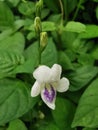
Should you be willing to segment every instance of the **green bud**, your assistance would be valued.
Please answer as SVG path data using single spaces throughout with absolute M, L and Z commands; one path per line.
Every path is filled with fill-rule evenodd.
M 41 11 L 43 7 L 43 0 L 39 0 L 36 4 L 36 16 L 42 17 L 41 16 Z
M 39 112 L 39 117 L 40 119 L 44 119 L 45 117 L 44 113 L 40 111 Z
M 46 46 L 48 41 L 47 32 L 41 32 L 40 35 L 40 45 L 42 51 Z
M 36 17 L 34 21 L 34 25 L 35 31 L 38 37 L 40 34 L 41 30 L 42 30 L 40 17 Z

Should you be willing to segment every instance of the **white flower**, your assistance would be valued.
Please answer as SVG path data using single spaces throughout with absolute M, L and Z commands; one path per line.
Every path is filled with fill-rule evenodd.
M 61 74 L 62 70 L 61 66 L 57 64 L 55 64 L 51 67 L 53 68 L 50 68 L 44 65 L 39 66 L 33 73 L 33 75 L 36 80 L 36 81 L 32 87 L 31 92 L 31 96 L 33 97 L 38 96 L 41 92 L 41 97 L 45 104 L 52 109 L 55 109 L 55 103 L 56 95 L 56 91 L 60 92 L 64 92 L 68 90 L 69 86 L 69 81 L 68 79 L 64 77 L 60 79 Z

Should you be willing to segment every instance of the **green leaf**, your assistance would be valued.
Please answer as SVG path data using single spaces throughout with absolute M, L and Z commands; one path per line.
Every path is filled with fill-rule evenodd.
M 84 65 L 86 66 L 79 67 L 74 71 L 69 74 L 68 73 L 68 77 L 70 81 L 71 85 L 70 86 L 70 90 L 72 91 L 76 91 L 82 88 L 83 87 L 85 87 L 98 73 L 98 68 L 96 67 L 91 66 L 89 65 Z
M 87 41 L 82 39 L 78 37 L 79 38 L 77 38 L 71 43 L 72 45 L 72 50 L 77 53 L 81 55 L 84 53 L 86 53 L 91 50 L 94 46 L 94 42 L 92 41 Z
M 38 130 L 60 130 L 55 123 L 47 122 L 46 121 L 47 125 L 43 124 L 45 125 L 40 124 L 40 128 L 39 126 Z
M 14 23 L 13 27 L 10 28 L 3 31 L 0 35 L 0 41 L 10 36 L 14 33 L 24 25 L 24 20 L 16 20 Z
M 12 12 L 8 6 L 6 5 L 8 4 L 4 4 L 6 3 L 1 1 L 0 4 L 0 31 L 1 31 L 10 27 L 13 26 L 14 21 L 14 17 Z
M 42 54 L 42 60 L 41 58 L 42 62 L 41 63 L 48 66 L 52 66 L 53 64 L 57 63 L 57 52 L 56 47 L 52 39 L 50 38 L 48 41 L 48 43 L 45 49 Z
M 80 53 L 82 54 L 78 55 L 78 63 L 82 64 L 83 65 L 93 65 L 94 63 L 94 59 L 92 55 L 90 54 L 84 53 Z
M 44 0 L 44 2 L 49 9 L 56 13 L 59 12 L 59 6 L 58 8 L 59 2 L 56 0 L 54 0 L 50 2 L 50 0 L 46 0 L 48 1 Z
M 93 0 L 94 2 L 98 2 L 98 0 Z
M 2 40 L 0 42 L 0 69 L 1 73 L 0 74 L 0 78 L 6 77 L 8 76 L 12 76 L 10 75 L 15 74 L 14 69 L 15 69 L 19 66 L 24 63 L 24 59 L 23 55 L 24 47 L 25 44 L 24 37 L 21 33 L 18 33 L 18 32 L 13 35 L 8 36 L 10 32 L 9 30 L 9 32 L 4 34 L 4 33 L 0 35 L 2 35 L 1 38 Z M 4 37 L 5 35 L 5 39 Z
M 96 130 L 98 129 L 92 128 L 84 128 L 81 130 Z
M 96 17 L 98 21 L 98 5 L 96 8 Z
M 68 97 L 68 99 L 69 99 L 76 104 L 78 104 L 80 98 L 83 92 L 82 91 L 82 90 L 78 91 L 73 91 L 75 92 L 71 91 L 67 91 L 66 93 L 66 97 Z
M 67 54 L 62 51 L 61 50 L 58 54 L 59 59 L 57 60 L 59 60 L 59 64 L 63 67 L 63 69 L 67 70 L 68 69 L 72 69 L 70 70 L 74 69 L 73 65 L 72 65 L 71 61 L 67 55 L 65 55 Z
M 67 1 L 63 0 L 62 0 L 64 8 L 65 15 L 69 15 L 69 13 L 70 13 L 74 10 L 77 5 L 77 2 L 79 1 L 75 0 L 74 1 L 70 0 L 65 0 Z
M 12 75 L 15 68 L 24 63 L 24 57 L 22 55 L 16 54 L 14 52 L 0 51 L 0 79 L 6 77 L 7 77 Z
M 20 1 L 21 0 L 13 0 L 15 1 L 11 0 L 7 0 L 15 7 L 16 7 Z
M 42 30 L 45 31 L 55 31 L 56 30 L 56 26 L 54 22 L 45 21 L 47 22 L 42 22 Z
M 85 91 L 81 98 L 79 102 L 78 108 L 77 108 L 76 112 L 72 125 L 72 127 L 81 126 L 92 128 L 98 128 L 98 78 L 92 82 Z
M 49 15 L 50 11 L 48 8 L 43 8 L 41 11 L 41 19 L 44 19 Z
M 21 65 L 14 70 L 15 73 L 22 73 L 23 72 L 28 73 L 32 73 L 34 70 L 36 66 L 37 68 L 38 64 L 39 53 L 38 50 L 38 42 L 36 42 L 34 43 L 27 48 L 24 52 L 25 61 L 24 64 Z
M 61 14 L 53 14 L 49 16 L 48 20 L 56 23 L 56 25 L 60 23 L 61 21 Z
M 0 127 L 0 130 L 6 130 L 6 128 L 2 127 Z
M 1 40 L 0 43 L 0 51 L 4 50 L 5 51 L 11 51 L 12 52 L 13 51 L 15 53 L 22 54 L 24 49 L 25 44 L 23 43 L 25 43 L 24 36 L 23 37 L 22 33 L 18 32 L 16 33 L 15 34 L 5 38 L 6 39 Z
M 75 109 L 74 105 L 69 101 L 66 99 L 61 98 L 57 98 L 56 101 L 56 108 L 53 112 L 52 110 L 52 114 L 57 126 L 58 126 L 60 130 L 65 130 L 63 129 L 70 130 L 76 130 L 71 128 L 71 123 L 74 115 Z
M 79 22 L 69 21 L 65 27 L 62 29 L 65 31 L 74 32 L 79 33 L 87 31 L 86 30 L 86 26 L 83 24 Z
M 25 125 L 21 120 L 17 119 L 16 120 L 12 120 L 9 124 L 8 128 L 5 130 L 27 130 L 26 126 Z
M 95 47 L 92 51 L 91 55 L 97 60 L 98 58 L 98 46 L 95 46 Z
M 36 37 L 36 33 L 34 31 L 30 31 L 32 32 L 28 33 L 27 38 L 29 40 L 31 40 Z
M 73 43 L 77 38 L 78 40 L 78 35 L 77 34 L 72 32 L 64 31 L 61 36 L 62 43 L 61 43 L 63 47 L 63 48 L 67 48 L 71 50 L 73 50 Z M 66 37 L 65 38 L 65 36 L 66 36 Z
M 80 38 L 84 38 L 89 39 L 90 38 L 94 38 L 98 37 L 98 26 L 96 25 L 87 25 L 86 27 L 86 31 L 80 34 Z
M 0 98 L 0 125 L 1 125 L 10 121 L 19 117 L 20 117 L 34 106 L 38 99 L 36 98 L 31 98 L 30 95 L 29 85 L 28 84 L 24 84 L 22 81 L 14 79 L 4 79 L 0 80 L 0 93 L 1 91 Z
M 35 6 L 34 2 L 27 1 L 25 2 L 20 3 L 20 4 L 18 8 L 19 12 L 24 15 L 29 16 L 33 15 L 33 14 L 35 11 Z

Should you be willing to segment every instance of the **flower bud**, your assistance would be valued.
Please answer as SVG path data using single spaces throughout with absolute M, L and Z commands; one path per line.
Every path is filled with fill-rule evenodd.
M 41 10 L 43 6 L 43 0 L 39 0 L 36 4 L 36 16 L 42 17 L 41 16 Z
M 40 35 L 40 45 L 42 51 L 46 46 L 48 41 L 47 32 L 41 32 Z
M 45 117 L 44 113 L 40 111 L 39 112 L 39 117 L 40 119 L 44 119 Z
M 41 30 L 42 30 L 40 17 L 36 17 L 34 21 L 34 25 L 35 31 L 38 37 L 40 34 Z

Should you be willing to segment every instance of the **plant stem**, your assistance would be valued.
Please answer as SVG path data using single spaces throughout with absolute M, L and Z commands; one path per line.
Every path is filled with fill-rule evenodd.
M 78 14 L 82 1 L 83 0 L 79 0 L 76 10 L 72 19 L 73 22 L 76 18 Z
M 39 57 L 39 66 L 41 63 L 41 54 L 40 41 L 40 36 L 39 34 L 38 41 L 38 45 Z
M 64 11 L 62 0 L 59 0 L 61 11 L 61 25 L 63 25 L 63 23 Z

